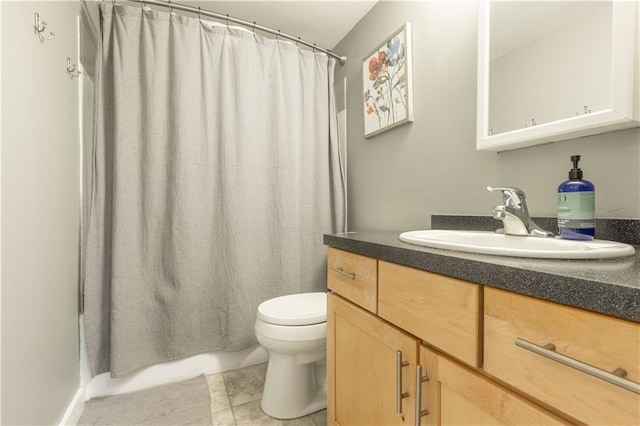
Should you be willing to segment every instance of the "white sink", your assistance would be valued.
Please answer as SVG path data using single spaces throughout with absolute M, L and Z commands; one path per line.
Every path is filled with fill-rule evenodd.
M 503 235 L 492 232 L 480 231 L 434 230 L 421 230 L 402 233 L 399 237 L 400 241 L 422 246 L 475 253 L 519 257 L 558 259 L 600 259 L 621 257 L 634 255 L 635 251 L 632 246 L 621 243 L 596 239 L 588 241 L 564 240 L 565 239 Z

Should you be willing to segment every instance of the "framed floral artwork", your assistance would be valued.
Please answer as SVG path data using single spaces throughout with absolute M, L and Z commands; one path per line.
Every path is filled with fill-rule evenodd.
M 411 76 L 411 47 L 410 24 L 406 23 L 387 38 L 375 49 L 363 59 L 362 65 L 364 93 L 364 137 L 367 138 L 402 124 L 413 121 L 412 91 Z

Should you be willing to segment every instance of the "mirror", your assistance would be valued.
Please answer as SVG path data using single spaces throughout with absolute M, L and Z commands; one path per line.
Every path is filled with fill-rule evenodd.
M 598 1 L 536 1 L 530 2 L 508 1 L 491 2 L 487 0 L 480 4 L 478 74 L 478 120 L 477 149 L 500 151 L 543 143 L 638 126 L 638 87 L 635 75 L 639 71 L 635 30 L 638 10 L 636 2 Z

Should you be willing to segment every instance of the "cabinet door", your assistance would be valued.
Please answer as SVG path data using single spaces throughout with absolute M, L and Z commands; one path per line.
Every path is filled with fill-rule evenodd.
M 545 425 L 570 424 L 541 408 L 492 382 L 485 377 L 457 363 L 422 346 L 420 352 L 420 363 L 423 367 L 423 375 L 429 378 L 422 386 L 421 407 L 425 414 L 422 418 L 422 425 Z
M 415 400 L 415 372 L 418 353 L 418 340 L 339 297 L 330 293 L 328 297 L 327 320 L 328 424 L 345 425 L 410 425 L 414 423 Z M 400 367 L 400 376 L 398 376 L 398 350 L 405 365 Z M 399 412 L 397 405 L 398 394 L 406 396 L 401 399 Z

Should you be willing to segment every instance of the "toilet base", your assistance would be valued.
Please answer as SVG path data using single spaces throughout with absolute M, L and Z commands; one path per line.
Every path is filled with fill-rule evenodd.
M 269 360 L 261 404 L 261 408 L 267 415 L 279 419 L 291 419 L 301 417 L 326 408 L 326 361 L 320 361 L 316 363 L 304 364 L 293 364 L 290 357 L 272 353 Z

